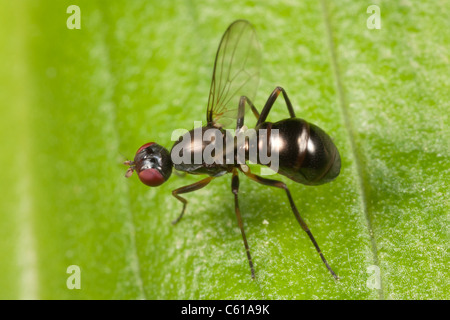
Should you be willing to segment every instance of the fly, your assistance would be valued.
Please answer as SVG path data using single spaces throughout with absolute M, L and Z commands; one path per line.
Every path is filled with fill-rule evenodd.
M 215 59 L 214 68 L 206 113 L 207 124 L 199 130 L 203 133 L 197 136 L 194 128 L 182 136 L 174 144 L 170 152 L 165 148 L 153 142 L 146 143 L 137 150 L 134 160 L 123 162 L 130 167 L 125 176 L 129 177 L 135 170 L 142 183 L 155 188 L 169 179 L 173 169 L 191 174 L 201 174 L 209 176 L 197 182 L 174 190 L 171 194 L 183 204 L 180 215 L 171 223 L 177 224 L 183 217 L 188 201 L 180 195 L 198 190 L 206 186 L 214 179 L 227 173 L 232 173 L 231 190 L 234 196 L 235 212 L 245 247 L 252 278 L 255 278 L 255 272 L 241 217 L 238 198 L 239 184 L 239 171 L 252 180 L 260 184 L 283 189 L 287 196 L 292 211 L 302 229 L 306 232 L 326 267 L 334 278 L 338 277 L 329 265 L 305 221 L 301 218 L 287 185 L 281 181 L 270 179 L 253 174 L 245 162 L 252 158 L 251 150 L 256 151 L 256 163 L 267 166 L 273 165 L 274 161 L 263 162 L 260 157 L 265 151 L 271 154 L 275 146 L 277 157 L 277 172 L 298 183 L 309 185 L 318 185 L 332 181 L 339 175 L 341 164 L 339 152 L 329 136 L 321 129 L 315 125 L 297 117 L 288 96 L 282 87 L 276 87 L 271 93 L 260 114 L 253 104 L 259 82 L 261 59 L 261 47 L 254 28 L 247 20 L 237 20 L 230 25 L 222 37 Z M 257 121 L 254 131 L 253 140 L 247 137 L 240 146 L 236 138 L 232 140 L 232 156 L 224 148 L 213 154 L 214 162 L 208 162 L 202 158 L 206 150 L 214 145 L 230 142 L 224 129 L 231 124 L 235 127 L 237 133 L 245 132 L 244 121 L 246 110 L 251 110 Z M 273 123 L 266 121 L 274 103 L 282 93 L 290 117 Z M 210 130 L 215 130 L 215 138 L 205 142 L 203 135 Z M 199 162 L 192 159 L 203 159 Z

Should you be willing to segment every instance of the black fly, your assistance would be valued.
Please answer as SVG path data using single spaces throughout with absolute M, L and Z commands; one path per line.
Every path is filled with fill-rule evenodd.
M 256 278 L 253 263 L 243 226 L 238 200 L 239 182 L 239 171 L 252 180 L 261 184 L 285 190 L 293 213 L 303 230 L 307 233 L 325 265 L 334 278 L 339 279 L 326 260 L 305 221 L 301 218 L 288 188 L 283 182 L 266 178 L 253 174 L 245 163 L 252 157 L 251 151 L 254 149 L 256 162 L 263 165 L 273 165 L 274 161 L 264 163 L 261 156 L 265 151 L 277 149 L 277 172 L 296 182 L 308 185 L 319 185 L 333 180 L 339 175 L 341 163 L 339 152 L 328 135 L 320 128 L 302 119 L 296 117 L 293 107 L 284 89 L 280 87 L 274 88 L 260 114 L 252 103 L 258 86 L 261 62 L 261 48 L 253 26 L 246 20 L 237 20 L 230 25 L 222 37 L 216 56 L 206 115 L 207 123 L 201 130 L 201 134 L 196 136 L 194 129 L 186 133 L 175 143 L 170 152 L 163 147 L 153 142 L 147 143 L 139 148 L 133 161 L 123 163 L 129 166 L 126 177 L 136 171 L 141 181 L 148 186 L 159 186 L 169 178 L 173 168 L 191 174 L 204 174 L 209 176 L 197 182 L 174 190 L 171 194 L 184 204 L 181 213 L 172 223 L 178 223 L 185 212 L 187 200 L 179 195 L 198 190 L 208 185 L 211 180 L 227 173 L 232 173 L 231 190 L 234 195 L 236 215 L 243 239 L 252 277 Z M 223 127 L 234 123 L 236 132 L 245 132 L 244 117 L 248 108 L 257 119 L 253 141 L 247 138 L 240 146 L 236 139 L 232 140 L 231 155 L 224 147 L 213 155 L 215 162 L 209 163 L 204 158 L 205 151 L 219 145 L 225 146 L 230 142 Z M 277 98 L 281 94 L 283 95 L 290 117 L 274 123 L 265 121 Z M 215 138 L 205 141 L 203 136 L 209 129 L 215 132 Z M 173 161 L 182 157 L 183 161 Z M 238 158 L 239 151 L 243 156 Z

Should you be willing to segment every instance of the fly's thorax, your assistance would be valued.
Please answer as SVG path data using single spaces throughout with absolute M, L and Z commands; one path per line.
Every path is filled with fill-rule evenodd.
M 174 144 L 171 151 L 171 156 L 174 167 L 178 170 L 193 173 L 204 173 L 214 175 L 225 170 L 229 173 L 234 166 L 245 165 L 248 160 L 257 163 L 258 152 L 257 145 L 258 136 L 255 129 L 248 129 L 244 127 L 237 131 L 229 129 L 226 130 L 220 127 L 210 125 L 208 126 L 200 127 L 187 131 L 180 136 Z
M 198 127 L 186 132 L 178 138 L 171 150 L 171 156 L 173 164 L 176 170 L 187 172 L 193 174 L 206 174 L 214 176 L 224 173 L 224 170 L 228 172 L 227 159 L 227 145 L 233 147 L 233 141 L 228 142 L 225 130 L 215 126 L 210 125 L 202 127 Z

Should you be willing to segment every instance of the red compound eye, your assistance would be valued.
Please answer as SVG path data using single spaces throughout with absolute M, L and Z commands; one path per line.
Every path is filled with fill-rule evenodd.
M 138 175 L 141 182 L 148 186 L 155 187 L 160 185 L 165 182 L 165 180 L 162 174 L 156 169 L 151 168 L 149 169 L 145 169 L 139 172 Z

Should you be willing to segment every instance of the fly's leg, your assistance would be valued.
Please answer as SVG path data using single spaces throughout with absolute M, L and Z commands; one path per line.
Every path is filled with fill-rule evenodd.
M 310 239 L 315 247 L 323 262 L 333 277 L 337 280 L 339 280 L 339 278 L 331 268 L 328 263 L 321 251 L 316 241 L 304 220 L 301 217 L 296 207 L 289 190 L 285 183 L 280 181 L 263 178 L 254 174 L 249 171 L 245 172 L 243 171 L 245 175 L 254 181 L 264 185 L 280 188 L 285 190 L 292 210 L 297 220 L 301 226 L 303 230 L 307 233 Z
M 240 211 L 239 207 L 238 198 L 239 182 L 238 171 L 235 169 L 233 169 L 232 184 L 231 184 L 233 195 L 234 193 L 235 205 L 235 211 L 238 222 L 239 227 L 241 231 L 248 260 L 251 271 L 251 275 L 254 280 L 255 278 L 255 273 L 251 256 L 244 229 Z
M 259 119 L 260 115 L 258 111 L 255 107 L 252 102 L 249 98 L 245 96 L 241 96 L 240 99 L 238 109 L 238 115 L 236 123 L 236 134 L 234 138 L 234 145 L 238 144 L 238 150 L 237 162 L 242 165 L 245 165 L 245 157 L 241 158 L 242 155 L 239 150 L 246 151 L 241 148 L 239 148 L 239 146 L 245 146 L 248 140 L 242 141 L 243 145 L 239 144 L 239 135 L 240 131 L 244 125 L 245 107 L 246 103 L 249 105 L 256 119 Z M 245 140 L 246 139 L 248 138 L 244 136 Z
M 274 104 L 280 93 L 282 93 L 288 109 L 291 118 L 295 118 L 295 114 L 294 110 L 285 90 L 281 87 L 276 87 L 271 94 L 268 99 L 263 109 L 259 118 L 258 119 L 257 125 L 258 125 L 266 121 L 266 119 L 271 109 Z
M 178 217 L 178 218 L 171 222 L 174 224 L 174 225 L 180 221 L 184 214 L 186 208 L 187 202 L 187 200 L 179 195 L 180 194 L 192 192 L 200 189 L 204 187 L 209 184 L 209 182 L 215 177 L 209 177 L 192 184 L 181 187 L 172 191 L 172 195 L 177 198 L 177 199 L 183 203 L 183 207 L 181 213 Z
M 247 97 L 245 96 L 241 96 L 240 99 L 239 104 L 237 121 L 236 126 L 236 131 L 238 131 L 242 128 L 244 124 L 245 108 L 245 104 L 247 103 L 250 107 L 252 111 L 253 114 L 255 115 L 256 119 L 259 119 L 260 115 L 258 111 L 255 107 L 251 100 Z

